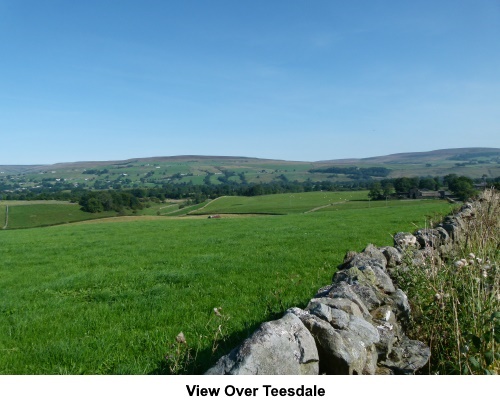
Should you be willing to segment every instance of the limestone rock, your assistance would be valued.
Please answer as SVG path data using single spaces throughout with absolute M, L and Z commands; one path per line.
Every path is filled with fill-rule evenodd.
M 339 283 L 329 286 L 329 288 L 316 295 L 317 298 L 325 297 L 334 298 L 344 298 L 351 301 L 356 304 L 362 313 L 364 318 L 372 318 L 367 307 L 363 301 L 353 289 L 350 285 L 343 281 Z
M 332 318 L 330 322 L 330 324 L 336 328 L 337 329 L 344 329 L 348 327 L 350 323 L 350 319 L 349 314 L 348 314 L 342 310 L 333 308 L 331 310 Z M 363 318 L 358 318 L 361 319 Z
M 381 289 L 386 293 L 391 293 L 395 291 L 395 288 L 391 278 L 390 277 L 384 269 L 378 267 L 374 267 L 371 269 L 375 275 L 376 279 L 376 281 L 375 285 L 379 287 Z
M 362 270 L 367 266 L 372 267 L 376 267 L 385 268 L 387 264 L 387 260 L 383 253 L 373 245 L 369 244 L 362 252 L 355 255 L 345 267 L 356 267 Z
M 400 232 L 395 235 L 394 236 L 394 243 L 395 247 L 407 248 L 410 247 L 417 247 L 417 240 L 415 236 L 410 233 L 406 232 Z
M 438 247 L 441 243 L 441 239 L 439 231 L 435 229 L 421 229 L 417 231 L 416 230 L 415 235 L 419 244 L 421 248 L 430 247 Z
M 386 360 L 380 362 L 380 364 L 393 370 L 395 374 L 414 374 L 419 369 L 425 366 L 429 359 L 431 353 L 429 347 L 419 341 L 411 340 L 406 337 L 405 336 L 398 345 L 393 347 L 393 349 Z
M 311 334 L 304 326 L 300 319 L 292 313 L 288 312 L 282 318 L 275 321 L 263 323 L 252 336 L 247 339 L 230 353 L 220 359 L 215 366 L 208 370 L 205 374 L 262 375 L 317 375 L 319 370 L 319 358 L 314 339 Z
M 319 302 L 324 304 L 330 307 L 330 308 L 339 309 L 351 315 L 362 317 L 363 315 L 358 305 L 351 301 L 345 298 L 334 298 L 324 297 L 320 298 L 312 298 L 306 308 L 306 310 L 310 309 L 315 303 Z
M 408 232 L 398 232 L 394 237 L 394 246 L 396 247 L 400 247 L 404 249 L 408 248 L 409 247 L 416 247 L 418 246 L 417 239 L 415 236 Z
M 304 324 L 314 337 L 316 341 L 319 355 L 321 359 L 320 366 L 320 372 L 330 374 L 362 374 L 365 368 L 367 359 L 367 354 L 365 349 L 356 335 L 349 331 L 343 330 L 337 330 L 327 322 L 320 319 L 310 314 L 308 317 L 302 318 Z
M 382 252 L 386 258 L 387 262 L 387 268 L 393 268 L 402 263 L 402 255 L 396 248 L 389 246 L 383 248 Z
M 392 300 L 393 300 L 394 304 L 392 308 L 398 320 L 402 320 L 404 322 L 408 322 L 409 320 L 411 310 L 409 302 L 407 297 L 405 293 L 401 289 L 397 289 L 391 296 Z
M 382 294 L 377 290 L 375 286 L 358 284 L 353 284 L 351 288 L 361 300 L 368 310 L 370 311 L 376 308 L 381 305 L 383 301 L 381 300 Z
M 379 342 L 376 343 L 376 347 L 380 358 L 384 359 L 391 353 L 393 345 L 396 343 L 401 336 L 401 331 L 396 319 L 396 317 L 390 305 L 383 305 L 372 312 L 372 323 L 375 325 L 380 337 Z
M 439 226 L 434 229 L 438 232 L 441 244 L 441 245 L 446 244 L 448 244 L 450 241 L 450 237 L 448 233 L 443 227 Z
M 380 338 L 379 334 L 377 330 L 373 325 L 362 318 L 351 316 L 348 324 L 347 329 L 357 336 L 362 343 L 364 347 L 368 347 L 374 344 L 379 342 Z

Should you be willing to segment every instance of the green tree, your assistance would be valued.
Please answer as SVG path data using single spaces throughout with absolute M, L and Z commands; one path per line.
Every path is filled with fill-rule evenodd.
M 454 178 L 448 185 L 449 189 L 461 199 L 466 200 L 474 196 L 479 192 L 474 188 L 472 179 L 464 176 Z
M 368 197 L 371 199 L 375 200 L 382 199 L 384 195 L 384 191 L 380 182 L 374 182 L 370 188 L 369 190 Z
M 86 211 L 92 213 L 102 212 L 103 211 L 103 207 L 101 203 L 97 198 L 93 197 L 87 200 L 87 204 L 83 207 L 84 211 Z
M 424 177 L 426 178 L 421 178 L 419 182 L 419 188 L 422 189 L 432 190 L 436 190 L 437 185 L 435 180 L 431 177 Z

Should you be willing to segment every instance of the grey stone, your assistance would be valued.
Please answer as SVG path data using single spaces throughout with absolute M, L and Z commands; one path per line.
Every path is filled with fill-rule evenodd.
M 348 314 L 342 310 L 334 308 L 332 308 L 331 311 L 332 318 L 330 322 L 331 325 L 338 329 L 344 329 L 348 327 L 350 323 L 350 318 L 349 314 Z M 363 318 L 359 318 L 357 319 L 361 319 Z
M 446 244 L 448 244 L 450 241 L 450 237 L 448 233 L 443 227 L 439 226 L 434 229 L 439 233 L 440 243 L 441 245 Z
M 358 269 L 358 267 L 350 267 L 343 270 L 336 272 L 332 280 L 334 284 L 342 282 L 346 282 L 347 284 L 352 285 L 357 283 L 366 284 L 370 284 L 372 285 L 376 283 L 376 279 L 375 274 L 370 267 L 366 267 L 362 270 Z
M 410 247 L 417 247 L 417 240 L 415 236 L 410 233 L 406 232 L 400 232 L 395 235 L 394 236 L 394 243 L 395 247 L 407 248 Z
M 431 354 L 429 347 L 422 342 L 409 339 L 405 336 L 400 343 L 394 346 L 392 351 L 389 355 L 388 358 L 380 362 L 380 364 L 393 370 L 395 374 L 413 374 L 427 364 Z
M 388 246 L 383 248 L 382 252 L 386 258 L 387 262 L 387 268 L 393 268 L 402 263 L 402 255 L 396 248 Z
M 441 239 L 439 231 L 435 229 L 421 229 L 417 231 L 416 230 L 415 235 L 419 244 L 421 248 L 430 247 L 438 247 L 441 243 Z
M 356 284 L 351 286 L 351 290 L 356 293 L 356 294 L 361 300 L 369 311 L 371 311 L 381 305 L 383 301 L 381 299 L 383 294 L 376 290 L 375 286 Z
M 321 319 L 331 323 L 332 319 L 332 317 L 331 308 L 326 305 L 322 303 L 318 302 L 313 305 L 309 308 L 309 312 L 314 315 Z
M 351 316 L 349 322 L 347 329 L 357 336 L 358 336 L 362 343 L 364 347 L 368 347 L 374 344 L 379 342 L 380 338 L 379 334 L 377 330 L 373 325 L 362 318 Z
M 362 270 L 366 267 L 379 267 L 385 269 L 387 264 L 387 260 L 382 252 L 373 245 L 369 244 L 362 252 L 357 254 L 346 264 L 345 268 L 356 267 Z
M 341 282 L 330 286 L 330 288 L 322 292 L 320 296 L 315 296 L 318 298 L 324 297 L 335 298 L 344 298 L 351 301 L 356 304 L 362 313 L 364 318 L 372 318 L 367 307 L 363 301 L 353 289 L 352 287 L 345 282 Z
M 306 327 L 314 337 L 317 344 L 318 352 L 321 359 L 320 364 L 320 372 L 328 374 L 362 374 L 366 361 L 366 351 L 357 338 L 350 332 L 343 330 L 335 330 L 332 325 L 312 315 L 301 319 Z
M 319 370 L 319 358 L 314 338 L 298 317 L 291 312 L 287 312 L 282 318 L 275 321 L 263 323 L 252 335 L 230 353 L 220 359 L 215 366 L 208 370 L 205 374 L 262 375 L 317 375 Z
M 391 306 L 383 305 L 372 312 L 372 323 L 375 325 L 380 337 L 380 341 L 376 343 L 376 347 L 381 359 L 385 359 L 391 352 L 393 346 L 401 336 L 401 329 L 399 326 Z
M 375 345 L 380 359 L 383 360 L 387 358 L 391 353 L 394 345 L 398 340 L 398 336 L 397 331 L 391 324 L 387 323 L 382 323 L 376 327 L 380 337 L 379 342 Z
M 369 346 L 371 347 L 366 348 L 366 361 L 365 366 L 362 373 L 366 375 L 372 375 L 376 374 L 377 369 L 378 357 L 378 353 L 376 348 L 375 345 Z
M 390 277 L 384 270 L 378 267 L 374 267 L 371 269 L 375 275 L 376 279 L 376 285 L 380 288 L 385 292 L 387 293 L 391 293 L 395 291 L 395 288 L 391 278 Z
M 358 305 L 348 299 L 344 298 L 335 298 L 323 297 L 321 298 L 315 298 L 311 299 L 307 307 L 306 306 L 306 310 L 310 308 L 314 303 L 319 302 L 323 303 L 331 308 L 339 309 L 351 315 L 362 317 L 363 315 Z
M 393 300 L 394 304 L 392 308 L 398 320 L 401 320 L 405 322 L 409 321 L 411 310 L 409 302 L 407 297 L 405 293 L 401 289 L 397 289 L 391 296 L 392 300 Z
M 342 329 L 346 328 L 349 324 L 350 320 L 350 315 L 344 311 L 336 308 L 332 308 L 325 304 L 321 302 L 315 302 L 308 304 L 307 311 L 301 312 L 294 312 L 295 316 L 296 315 L 303 321 L 311 315 L 316 317 L 322 320 L 327 322 L 335 328 L 338 329 Z M 324 301 L 324 298 L 320 299 Z M 362 317 L 360 312 L 360 317 Z
M 417 267 L 421 267 L 426 265 L 426 256 L 428 256 L 430 251 L 425 249 L 423 250 L 415 250 L 411 252 L 411 261 L 412 265 Z

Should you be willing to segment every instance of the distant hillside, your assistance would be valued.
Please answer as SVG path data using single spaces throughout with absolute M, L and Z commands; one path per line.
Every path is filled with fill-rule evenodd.
M 366 164 L 422 164 L 442 161 L 446 160 L 461 161 L 465 161 L 484 158 L 500 158 L 500 148 L 454 148 L 452 149 L 446 149 L 423 152 L 419 152 L 401 153 L 382 156 L 354 159 L 342 159 L 322 161 L 317 162 L 323 164 L 355 164 L 359 163 Z
M 360 159 L 347 159 L 311 162 L 278 160 L 228 156 L 194 156 L 196 155 L 137 158 L 118 161 L 98 161 L 61 163 L 50 165 L 0 165 L 0 193 L 18 193 L 48 191 L 61 191 L 82 188 L 104 190 L 152 187 L 156 188 L 179 184 L 199 186 L 204 185 L 226 185 L 230 191 L 231 185 L 268 184 L 273 182 L 288 183 L 324 182 L 349 187 L 356 183 L 386 178 L 408 177 L 443 176 L 453 173 L 474 178 L 485 178 L 494 179 L 500 177 L 500 148 L 461 148 L 413 153 L 404 153 Z

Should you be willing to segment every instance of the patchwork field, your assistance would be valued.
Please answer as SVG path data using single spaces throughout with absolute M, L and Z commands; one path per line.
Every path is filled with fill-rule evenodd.
M 401 154 L 359 159 L 348 159 L 313 162 L 300 162 L 243 157 L 205 156 L 180 156 L 141 158 L 121 161 L 59 163 L 53 165 L 27 166 L 0 166 L 0 192 L 20 192 L 24 190 L 40 191 L 42 187 L 51 187 L 45 191 L 63 190 L 70 191 L 73 187 L 82 186 L 86 188 L 104 189 L 151 187 L 189 183 L 196 185 L 208 184 L 215 185 L 228 181 L 240 184 L 246 182 L 251 183 L 287 182 L 326 181 L 336 183 L 351 183 L 361 179 L 356 173 L 329 173 L 320 171 L 331 167 L 340 168 L 356 167 L 362 169 L 377 167 L 388 169 L 388 178 L 407 177 L 443 176 L 452 173 L 478 179 L 483 178 L 493 179 L 500 176 L 500 148 L 460 148 L 426 152 Z M 372 180 L 381 180 L 376 175 Z
M 251 210 L 260 209 L 288 215 L 237 217 L 208 220 L 199 216 L 188 220 L 163 216 L 135 218 L 133 222 L 108 222 L 0 231 L 0 374 L 123 374 L 200 373 L 249 334 L 261 322 L 278 317 L 289 306 L 303 306 L 318 288 L 326 284 L 347 250 L 360 250 L 370 242 L 380 245 L 392 244 L 390 234 L 424 225 L 430 216 L 446 214 L 452 207 L 440 201 L 385 206 L 366 202 L 346 202 L 334 205 L 345 209 L 295 214 L 322 205 L 304 201 L 291 202 L 287 213 L 283 208 L 291 197 L 285 195 L 278 207 L 252 202 Z M 183 331 L 188 345 L 176 344 L 175 337 Z M 336 204 L 341 199 L 332 195 L 326 204 Z M 206 208 L 215 207 L 226 199 L 219 199 Z M 220 317 L 213 312 L 219 307 Z

